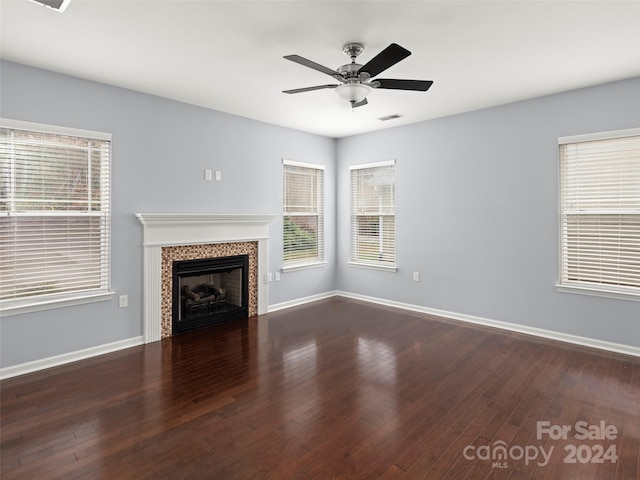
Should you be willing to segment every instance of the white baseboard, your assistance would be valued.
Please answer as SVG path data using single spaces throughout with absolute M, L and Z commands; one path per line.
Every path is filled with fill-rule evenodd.
M 143 344 L 143 337 L 139 336 L 111 343 L 46 358 L 3 368 L 0 368 L 0 380 L 41 370 L 77 361 L 139 345 Z
M 505 322 L 474 316 L 393 301 L 342 291 L 336 291 L 336 295 L 340 296 L 403 309 L 447 318 L 515 332 L 598 349 L 632 356 L 640 357 L 640 348 L 629 345 L 615 343 L 548 330 Z
M 640 348 L 632 346 L 610 342 L 548 330 L 505 322 L 464 314 L 415 305 L 342 291 L 331 291 L 268 306 L 268 313 L 336 296 L 344 297 L 446 318 L 535 336 L 632 356 L 640 358 Z M 0 380 L 41 370 L 77 361 L 139 345 L 144 343 L 143 337 L 139 336 L 111 343 L 8 367 L 0 368 Z
M 293 300 L 272 305 L 268 306 L 268 312 L 273 312 L 284 309 L 292 307 L 301 305 L 315 301 L 333 297 L 337 295 L 337 291 L 332 291 L 305 297 L 299 298 Z
M 140 336 L 90 348 L 24 363 L 2 368 L 0 368 L 0 380 L 38 371 L 107 353 L 143 344 L 144 340 L 143 336 Z M 324 293 L 285 302 L 268 306 L 268 312 L 271 312 L 335 296 L 336 292 L 332 291 Z

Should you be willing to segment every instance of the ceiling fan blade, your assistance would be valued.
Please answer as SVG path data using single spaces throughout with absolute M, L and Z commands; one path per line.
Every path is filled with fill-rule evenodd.
M 379 82 L 379 86 L 376 88 L 389 89 L 407 90 L 420 91 L 426 91 L 430 88 L 434 81 L 415 80 L 393 79 L 376 79 L 376 82 Z
M 300 88 L 296 89 L 286 90 L 282 92 L 284 93 L 293 94 L 322 89 L 333 88 L 335 88 L 339 85 L 335 84 L 331 84 L 327 85 L 321 85 L 317 86 Z
M 298 55 L 289 55 L 282 57 L 291 61 L 331 76 L 339 80 L 343 78 L 338 72 L 329 68 L 307 59 Z
M 366 98 L 362 100 L 363 101 L 353 103 L 352 106 L 352 108 L 354 108 L 366 105 L 368 104 L 368 102 Z
M 392 43 L 372 59 L 360 68 L 359 72 L 367 72 L 372 77 L 374 77 L 382 72 L 412 54 L 411 52 L 400 46 L 394 43 Z

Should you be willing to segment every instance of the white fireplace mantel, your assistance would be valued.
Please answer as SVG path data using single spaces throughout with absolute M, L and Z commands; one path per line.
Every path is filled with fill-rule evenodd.
M 162 247 L 201 244 L 257 241 L 258 245 L 258 314 L 266 314 L 268 307 L 268 285 L 265 280 L 268 269 L 268 252 L 269 224 L 278 216 L 271 214 L 231 214 L 209 213 L 139 213 L 135 215 L 143 226 L 144 269 L 143 273 L 144 295 L 144 342 L 148 343 L 159 340 L 161 336 L 161 265 Z

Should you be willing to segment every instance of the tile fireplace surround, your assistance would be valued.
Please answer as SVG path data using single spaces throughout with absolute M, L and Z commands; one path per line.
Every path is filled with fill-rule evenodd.
M 166 278 L 170 263 L 174 260 L 190 258 L 201 258 L 232 255 L 239 253 L 248 254 L 250 259 L 250 294 L 250 314 L 263 314 L 267 312 L 268 304 L 268 285 L 266 281 L 268 250 L 269 225 L 277 216 L 266 214 L 225 214 L 177 213 L 173 214 L 147 213 L 139 213 L 135 215 L 143 226 L 143 244 L 144 252 L 143 281 L 144 289 L 143 310 L 143 333 L 144 343 L 153 342 L 171 334 L 170 320 L 171 288 Z

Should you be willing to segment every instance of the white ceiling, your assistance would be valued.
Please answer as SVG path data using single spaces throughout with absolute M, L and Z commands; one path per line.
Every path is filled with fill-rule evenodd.
M 640 1 L 548 1 L 542 0 L 474 1 L 300 1 L 128 0 L 72 0 L 64 14 L 25 0 L 0 0 L 0 52 L 3 59 L 206 107 L 325 136 L 340 137 L 382 129 L 640 75 Z M 428 92 L 374 90 L 368 95 L 369 104 L 354 110 L 332 90 L 320 90 L 292 95 L 282 94 L 281 90 L 333 83 L 331 77 L 281 58 L 294 53 L 333 69 L 350 61 L 342 52 L 343 44 L 355 41 L 364 43 L 366 49 L 357 62 L 363 64 L 394 41 L 412 52 L 411 56 L 385 71 L 382 77 L 433 80 L 434 84 Z M 395 113 L 405 116 L 385 123 L 377 118 Z

